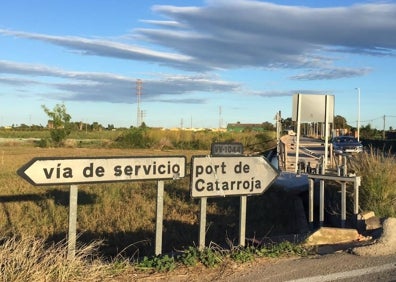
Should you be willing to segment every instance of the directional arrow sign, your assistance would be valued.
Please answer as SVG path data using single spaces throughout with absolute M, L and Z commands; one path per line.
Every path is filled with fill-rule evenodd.
M 192 158 L 191 173 L 191 197 L 220 197 L 236 195 L 250 195 L 263 193 L 272 183 L 278 177 L 279 173 L 264 157 L 249 157 L 245 156 L 231 157 L 196 156 Z
M 142 180 L 157 180 L 181 178 L 185 176 L 185 166 L 186 160 L 185 156 L 135 157 L 123 157 L 68 158 L 35 158 L 17 170 L 17 174 L 33 185 L 75 184 L 103 182 L 133 181 Z

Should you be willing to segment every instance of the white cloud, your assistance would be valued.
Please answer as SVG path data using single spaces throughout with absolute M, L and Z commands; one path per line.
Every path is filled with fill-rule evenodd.
M 312 70 L 308 72 L 300 74 L 290 77 L 290 79 L 299 80 L 322 80 L 335 79 L 353 77 L 362 76 L 367 74 L 371 72 L 373 70 L 370 68 L 354 68 L 356 69 L 350 68 L 324 68 L 322 69 L 316 70 Z
M 206 99 L 193 97 L 192 93 L 244 93 L 265 97 L 290 96 L 296 92 L 288 90 L 281 91 L 273 90 L 258 91 L 247 89 L 245 85 L 223 80 L 213 74 L 217 71 L 239 69 L 262 69 L 267 70 L 292 69 L 299 74 L 285 78 L 292 80 L 327 80 L 363 76 L 373 71 L 369 66 L 337 66 L 343 59 L 338 55 L 359 54 L 366 56 L 394 56 L 396 48 L 396 3 L 380 3 L 356 5 L 348 7 L 324 8 L 315 8 L 279 5 L 264 2 L 245 0 L 219 0 L 206 2 L 206 6 L 198 7 L 154 6 L 153 11 L 168 20 L 147 19 L 141 20 L 145 24 L 153 27 L 134 29 L 131 34 L 118 37 L 122 42 L 113 38 L 103 39 L 61 35 L 51 35 L 5 29 L 0 29 L 2 35 L 40 41 L 63 47 L 82 55 L 98 56 L 155 63 L 161 66 L 172 67 L 171 71 L 188 70 L 190 75 L 163 75 L 155 74 L 156 78 L 144 79 L 143 95 L 146 101 L 153 101 L 179 103 L 207 103 Z M 111 73 L 69 71 L 44 65 L 19 63 L 8 61 L 0 61 L 0 84 L 22 88 L 39 84 L 53 90 L 53 98 L 67 100 L 102 101 L 116 103 L 133 103 L 135 92 L 134 84 L 136 79 Z M 51 77 L 56 79 L 47 80 L 43 77 Z M 33 94 L 42 95 L 51 98 L 48 94 Z M 313 90 L 304 90 L 305 94 Z
M 376 53 L 379 49 L 386 50 L 396 50 L 396 38 L 393 33 L 396 28 L 396 4 L 389 4 L 385 3 L 357 5 L 349 7 L 329 8 L 313 8 L 293 6 L 285 6 L 262 2 L 241 0 L 229 1 L 208 1 L 208 6 L 200 8 L 180 8 L 169 6 L 156 6 L 155 11 L 187 27 L 183 31 L 160 29 L 144 29 L 136 31 L 151 41 L 159 45 L 174 49 L 183 54 L 205 61 L 210 67 L 238 68 L 242 66 L 295 68 L 306 67 L 320 67 L 333 59 L 329 55 L 330 48 L 341 48 L 345 51 L 359 51 L 366 53 Z M 327 51 L 327 57 L 321 51 Z M 317 60 L 321 56 L 324 60 Z
M 0 34 L 26 38 L 48 42 L 73 50 L 78 50 L 83 54 L 152 62 L 180 69 L 194 71 L 203 71 L 249 67 L 262 68 L 290 68 L 327 69 L 336 60 L 332 57 L 338 52 L 346 52 L 376 55 L 380 54 L 395 55 L 396 39 L 394 35 L 396 28 L 396 3 L 386 3 L 360 4 L 347 7 L 313 8 L 297 6 L 288 6 L 249 0 L 218 1 L 207 1 L 206 7 L 153 6 L 153 11 L 169 20 L 144 19 L 145 24 L 152 24 L 155 28 L 136 29 L 130 38 L 140 38 L 139 43 L 128 44 L 114 41 L 60 35 L 56 36 L 7 30 L 0 30 Z M 333 71 L 340 71 L 338 75 L 328 77 L 338 77 L 348 73 L 348 69 L 334 68 Z M 147 43 L 155 43 L 158 49 L 141 47 Z M 156 50 L 170 50 L 165 52 Z
M 80 51 L 80 54 L 87 55 L 92 55 L 110 57 L 130 60 L 147 61 L 153 61 L 176 66 L 186 64 L 193 66 L 194 64 L 189 56 L 183 55 L 181 54 L 157 51 L 134 45 L 115 42 L 112 40 L 94 39 L 71 36 L 53 36 L 49 35 L 16 31 L 0 29 L 0 34 L 42 41 L 57 45 L 76 51 Z
M 5 61 L 0 61 L 0 73 L 5 75 L 35 76 L 60 78 L 60 81 L 42 82 L 23 79 L 19 77 L 0 77 L 0 83 L 24 86 L 35 83 L 40 83 L 56 90 L 56 99 L 86 101 L 103 101 L 115 103 L 131 103 L 135 101 L 131 98 L 135 96 L 135 83 L 137 79 L 108 73 L 84 72 L 73 72 L 45 66 L 41 65 L 17 63 Z M 206 75 L 159 75 L 157 79 L 143 79 L 143 94 L 146 101 L 166 101 L 166 99 L 160 98 L 160 96 L 169 95 L 181 95 L 198 92 L 211 92 L 215 93 L 224 92 L 237 92 L 240 88 L 239 84 L 222 80 L 212 76 Z M 179 103 L 191 103 L 196 102 L 203 103 L 203 100 L 188 98 L 183 99 L 178 99 Z

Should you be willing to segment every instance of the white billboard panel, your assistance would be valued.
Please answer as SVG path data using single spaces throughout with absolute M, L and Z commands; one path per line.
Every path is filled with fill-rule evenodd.
M 325 95 L 303 94 L 294 94 L 293 97 L 293 105 L 292 120 L 297 122 L 298 112 L 300 108 L 300 122 L 326 122 L 326 109 L 327 107 L 328 121 L 329 123 L 333 123 L 334 117 L 334 104 L 335 100 L 334 95 Z

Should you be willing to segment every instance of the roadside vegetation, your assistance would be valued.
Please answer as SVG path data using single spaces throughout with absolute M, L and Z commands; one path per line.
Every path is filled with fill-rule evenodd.
M 294 221 L 284 209 L 274 212 L 275 208 L 288 202 L 293 206 L 294 197 L 280 196 L 274 190 L 256 197 L 249 197 L 248 202 L 246 235 L 250 243 L 244 248 L 235 246 L 238 238 L 239 197 L 209 199 L 207 210 L 207 248 L 201 251 L 196 248 L 198 238 L 199 200 L 190 197 L 188 174 L 184 179 L 165 181 L 164 212 L 163 256 L 154 256 L 156 191 L 156 183 L 152 181 L 142 182 L 79 185 L 77 230 L 79 249 L 75 260 L 67 261 L 65 240 L 68 228 L 68 216 L 69 186 L 56 186 L 34 187 L 16 175 L 16 170 L 35 157 L 120 156 L 185 155 L 189 164 L 192 155 L 208 155 L 211 142 L 242 142 L 247 154 L 254 154 L 274 146 L 274 132 L 248 132 L 238 133 L 216 132 L 165 131 L 143 127 L 101 133 L 104 139 L 72 140 L 73 132 L 65 139 L 62 147 L 40 147 L 40 137 L 35 137 L 36 131 L 30 133 L 29 137 L 21 137 L 15 134 L 13 138 L 0 144 L 0 254 L 2 281 L 16 281 L 37 280 L 37 274 L 50 281 L 76 281 L 88 276 L 95 280 L 113 280 L 119 277 L 131 277 L 140 273 L 168 272 L 176 268 L 202 266 L 206 268 L 218 267 L 229 262 L 242 263 L 262 257 L 277 257 L 287 255 L 306 255 L 306 251 L 298 244 L 270 242 L 262 240 L 275 234 L 290 233 L 296 228 Z M 16 141 L 20 138 L 39 138 L 22 142 Z M 131 145 L 133 139 L 136 143 Z
M 98 257 L 97 252 L 99 241 L 93 242 L 87 245 L 79 246 L 73 259 L 67 259 L 67 245 L 64 241 L 50 244 L 41 238 L 29 237 L 22 238 L 12 237 L 2 239 L 0 246 L 1 275 L 0 281 L 131 281 L 146 277 L 151 274 L 169 272 L 179 268 L 190 268 L 202 266 L 208 268 L 226 267 L 229 262 L 244 263 L 259 258 L 275 258 L 291 256 L 308 256 L 307 250 L 297 245 L 286 242 L 258 247 L 236 248 L 227 250 L 212 245 L 200 251 L 192 246 L 176 255 L 165 255 L 149 257 L 145 257 L 139 260 L 122 257 L 118 257 L 110 261 Z
M 190 268 L 200 266 L 207 268 L 226 267 L 229 262 L 244 263 L 257 259 L 287 256 L 305 256 L 311 253 L 296 241 L 292 243 L 281 239 L 277 240 L 270 239 L 298 233 L 299 228 L 295 210 L 299 197 L 271 188 L 261 195 L 248 198 L 247 208 L 246 247 L 237 246 L 239 230 L 239 197 L 208 199 L 207 212 L 206 248 L 200 250 L 196 247 L 199 229 L 199 200 L 191 198 L 189 188 L 189 163 L 193 155 L 208 155 L 213 142 L 241 142 L 246 154 L 253 155 L 275 147 L 275 131 L 216 132 L 212 131 L 163 130 L 145 126 L 117 129 L 109 126 L 107 131 L 95 124 L 90 127 L 71 123 L 63 105 L 57 105 L 53 110 L 43 107 L 50 119 L 59 119 L 59 123 L 51 130 L 41 127 L 0 130 L 0 137 L 10 139 L 0 144 L 0 263 L 1 281 L 79 281 L 84 280 L 103 281 L 130 280 L 144 273 L 168 272 L 183 267 Z M 163 247 L 163 255 L 153 257 L 155 230 L 156 186 L 154 181 L 140 182 L 79 185 L 77 226 L 78 238 L 78 248 L 75 259 L 67 261 L 67 246 L 69 187 L 65 186 L 34 187 L 16 175 L 16 170 L 35 157 L 151 156 L 149 155 L 185 155 L 187 160 L 187 176 L 182 179 L 165 181 Z M 395 216 L 396 195 L 395 160 L 392 155 L 372 151 L 360 155 L 352 164 L 356 172 L 362 176 L 361 195 L 361 209 L 374 210 L 379 216 Z
M 380 217 L 396 217 L 396 159 L 394 154 L 377 149 L 371 148 L 367 151 L 362 153 L 351 159 L 351 168 L 362 178 L 360 192 L 360 205 L 362 210 L 372 210 Z
M 79 248 L 73 260 L 66 260 L 67 254 L 67 245 L 63 242 L 51 244 L 47 244 L 43 238 L 31 237 L 29 236 L 21 238 L 15 237 L 1 238 L 0 250 L 1 272 L 0 281 L 81 281 L 85 280 L 94 281 L 102 281 L 107 278 L 111 278 L 117 270 L 114 265 L 104 263 L 97 258 L 93 257 L 97 243 L 93 243 Z
M 275 132 L 271 130 L 259 132 L 250 132 L 252 131 L 240 132 L 212 131 L 208 130 L 195 131 L 185 130 L 166 130 L 141 126 L 128 129 L 124 129 L 96 131 L 72 130 L 65 139 L 54 141 L 51 136 L 58 136 L 53 130 L 46 129 L 28 130 L 14 130 L 6 129 L 0 130 L 0 138 L 10 138 L 9 144 L 13 144 L 17 143 L 19 139 L 29 139 L 33 145 L 43 148 L 56 148 L 60 147 L 79 148 L 96 148 L 100 147 L 105 148 L 152 149 L 159 150 L 171 150 L 175 149 L 188 150 L 210 150 L 210 147 L 213 142 L 240 142 L 248 153 L 260 152 L 276 147 Z M 64 136 L 62 132 L 58 134 Z

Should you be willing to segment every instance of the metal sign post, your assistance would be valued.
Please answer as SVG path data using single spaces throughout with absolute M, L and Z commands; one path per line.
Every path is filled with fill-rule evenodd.
M 157 188 L 157 199 L 156 220 L 156 226 L 155 247 L 155 255 L 158 255 L 162 253 L 162 242 L 163 222 L 163 207 L 164 187 L 164 181 L 158 181 Z
M 118 157 L 49 158 L 34 158 L 17 170 L 17 174 L 33 185 L 70 185 L 69 220 L 68 245 L 68 259 L 73 259 L 75 255 L 76 243 L 77 208 L 78 188 L 77 184 L 90 183 L 101 183 L 127 181 L 158 180 L 156 225 L 155 252 L 156 255 L 160 254 L 162 249 L 163 205 L 164 184 L 163 180 L 168 179 L 177 179 L 185 176 L 185 168 L 186 160 L 185 156 L 163 156 L 127 157 L 122 156 Z
M 76 234 L 77 214 L 78 192 L 78 186 L 76 185 L 71 185 L 70 187 L 69 204 L 69 222 L 68 243 L 68 248 L 67 259 L 70 260 L 74 259 L 75 255 L 76 247 Z
M 201 198 L 200 199 L 200 211 L 199 230 L 199 250 L 202 251 L 205 247 L 206 227 L 206 221 L 207 201 L 207 197 L 203 197 Z
M 241 246 L 245 246 L 245 242 L 246 226 L 246 217 L 247 199 L 247 195 L 246 197 L 245 195 L 240 197 L 240 211 L 239 230 L 239 245 Z
M 325 155 L 324 170 L 327 165 L 328 144 L 329 134 L 329 124 L 333 123 L 334 117 L 334 108 L 335 100 L 334 95 L 324 95 L 302 94 L 298 93 L 298 94 L 293 95 L 293 105 L 292 120 L 296 122 L 297 126 L 296 147 L 295 170 L 296 174 L 298 167 L 299 159 L 300 131 L 301 122 L 321 122 L 325 124 L 325 129 L 324 127 L 325 134 L 323 135 L 323 129 L 321 135 L 325 137 Z
M 346 219 L 346 193 L 347 183 L 353 183 L 354 191 L 354 198 L 353 209 L 355 219 L 356 219 L 359 211 L 359 189 L 361 181 L 360 176 L 351 176 L 353 177 L 345 176 L 335 176 L 316 174 L 308 174 L 309 186 L 309 222 L 311 229 L 313 228 L 314 216 L 314 180 L 316 179 L 320 181 L 324 185 L 325 180 L 335 181 L 341 184 L 341 227 L 345 227 Z M 320 187 L 320 198 L 319 225 L 322 226 L 324 219 L 324 192 L 322 192 L 322 187 Z
M 239 240 L 239 245 L 245 246 L 246 220 L 247 195 L 253 195 L 262 194 L 272 183 L 278 177 L 279 173 L 264 157 L 249 157 L 242 155 L 235 156 L 235 152 L 242 152 L 240 145 L 223 143 L 220 145 L 212 146 L 212 150 L 215 150 L 220 155 L 210 156 L 196 156 L 192 157 L 191 166 L 191 197 L 200 198 L 200 216 L 199 239 L 199 249 L 202 250 L 205 246 L 206 220 L 206 215 L 207 197 L 215 197 L 240 196 Z M 223 155 L 229 152 L 229 155 Z

